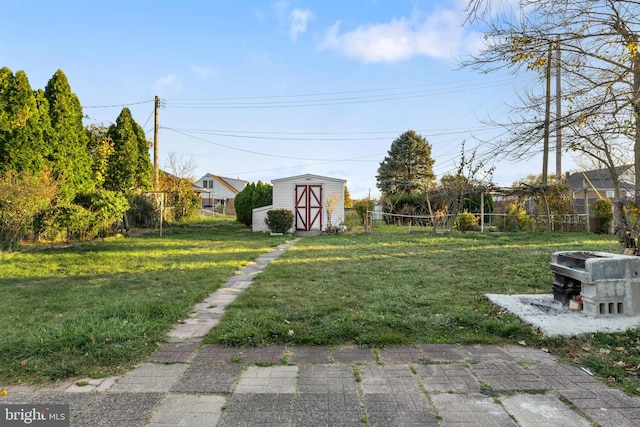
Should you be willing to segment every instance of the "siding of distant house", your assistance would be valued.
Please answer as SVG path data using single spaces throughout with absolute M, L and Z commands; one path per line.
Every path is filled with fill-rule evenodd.
M 224 205 L 228 214 L 232 215 L 235 214 L 233 202 L 237 193 L 243 190 L 248 182 L 242 180 L 218 176 L 211 174 L 207 174 L 194 183 L 199 187 L 203 187 L 200 196 L 201 202 L 201 206 L 206 207 L 220 205 Z
M 605 198 L 614 199 L 614 194 L 613 181 L 610 172 L 606 169 L 601 169 L 574 173 L 570 175 L 567 180 L 572 189 L 572 192 L 576 213 L 585 213 L 585 198 L 591 207 L 593 202 L 601 197 Z M 635 178 L 632 166 L 622 166 L 617 168 L 616 172 L 619 178 L 620 198 L 634 197 L 634 188 Z

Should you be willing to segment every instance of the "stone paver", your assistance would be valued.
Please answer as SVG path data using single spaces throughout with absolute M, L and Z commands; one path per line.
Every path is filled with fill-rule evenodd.
M 392 346 L 390 347 L 385 347 L 380 350 L 380 358 L 382 363 L 416 363 L 420 362 L 423 357 L 421 351 L 414 347 L 408 346 L 404 346 L 396 347 Z
M 138 392 L 134 393 L 108 393 L 102 394 L 100 399 L 81 413 L 78 417 L 73 420 L 72 425 L 77 426 L 104 427 L 135 427 L 140 426 L 145 419 L 164 396 L 163 393 L 155 393 Z
M 231 392 L 242 371 L 242 366 L 237 364 L 227 364 L 223 365 L 209 364 L 192 364 L 180 379 L 172 388 L 171 391 L 180 392 L 213 393 L 227 393 Z
M 329 349 L 325 347 L 299 347 L 290 347 L 288 361 L 289 363 L 300 364 L 315 363 L 320 364 L 329 363 L 331 355 Z
M 522 427 L 546 427 L 552 425 L 567 427 L 588 427 L 592 424 L 576 412 L 570 409 L 556 397 L 550 395 L 534 394 L 519 394 L 501 399 L 501 403 L 508 413 L 512 415 Z
M 222 413 L 222 409 L 226 402 L 226 397 L 218 395 L 199 395 L 175 393 L 169 393 L 159 407 L 154 413 L 147 427 L 207 427 L 216 425 Z
M 502 407 L 490 397 L 476 394 L 468 394 L 464 395 L 456 394 L 445 393 L 433 395 L 431 399 L 436 408 L 445 426 L 458 427 L 470 427 L 474 426 L 481 427 L 513 427 L 517 426 Z
M 485 363 L 471 364 L 470 369 L 478 376 L 480 380 L 488 384 L 493 392 L 518 391 L 538 391 L 549 390 L 550 386 L 538 378 L 531 372 L 525 369 L 516 363 L 498 362 L 500 363 Z
M 192 359 L 192 362 L 197 363 L 228 363 L 240 358 L 241 349 L 234 347 L 224 347 L 207 345 L 201 348 Z
M 363 366 L 361 384 L 366 410 L 367 418 L 371 426 L 419 426 L 438 425 L 436 414 L 432 410 L 426 396 L 422 391 L 417 380 L 408 365 L 404 364 L 396 365 L 370 366 Z
M 421 344 L 420 348 L 423 354 L 424 359 L 431 361 L 465 361 L 469 356 L 464 350 L 462 346 L 451 344 Z
M 364 363 L 376 361 L 371 349 L 366 348 L 362 348 L 353 346 L 348 347 L 340 347 L 333 350 L 332 356 L 333 360 L 337 363 Z
M 568 364 L 559 364 L 536 364 L 530 365 L 527 369 L 535 374 L 546 382 L 551 387 L 557 390 L 563 391 L 568 390 L 605 390 L 608 388 L 595 378 L 579 368 Z
M 618 390 L 605 388 L 600 390 L 566 390 L 561 393 L 572 404 L 596 422 L 604 426 L 621 426 L 628 427 L 640 425 L 640 403 L 636 400 Z
M 282 362 L 286 348 L 285 346 L 271 346 L 267 347 L 250 347 L 242 349 L 241 358 L 241 363 L 263 363 L 280 364 Z
M 227 405 L 218 423 L 218 427 L 243 426 L 249 427 L 254 426 L 271 426 L 276 427 L 287 426 L 290 422 L 293 406 L 294 394 L 262 393 L 237 393 L 228 398 Z
M 391 427 L 396 426 L 439 426 L 436 414 L 432 410 L 426 396 L 419 394 L 368 393 L 364 395 L 367 417 L 370 426 L 387 426 Z
M 353 426 L 362 424 L 362 415 L 361 404 L 357 389 L 355 378 L 351 367 L 339 365 L 313 365 L 299 367 L 299 373 L 292 425 L 301 427 L 308 426 Z
M 362 372 L 361 386 L 364 393 L 406 394 L 409 393 L 420 394 L 421 390 L 415 376 L 407 364 L 394 364 L 392 365 L 364 366 L 360 368 Z
M 120 392 L 167 392 L 180 379 L 190 365 L 184 364 L 170 364 L 172 365 L 148 364 L 145 363 L 137 366 L 136 368 L 129 372 L 115 385 L 110 390 Z
M 516 346 L 512 345 L 510 346 L 506 346 L 501 350 L 505 351 L 515 359 L 519 361 L 528 362 L 543 363 L 552 364 L 557 362 L 557 358 L 544 351 L 537 349 L 524 346 Z
M 184 363 L 190 361 L 197 351 L 199 344 L 196 342 L 182 342 L 178 343 L 163 343 L 158 350 L 146 360 L 146 362 L 155 363 Z
M 237 394 L 244 393 L 287 393 L 294 394 L 296 390 L 298 366 L 275 366 L 267 367 L 249 366 L 240 378 L 234 392 Z
M 497 346 L 475 345 L 470 346 L 462 346 L 463 350 L 467 353 L 469 358 L 474 362 L 498 362 L 496 361 L 512 362 L 516 359 L 508 352 Z
M 480 392 L 480 385 L 477 379 L 465 365 L 461 364 L 437 364 L 433 365 L 419 365 L 415 367 L 417 374 L 426 390 L 432 392 L 457 392 L 461 393 L 468 392 Z

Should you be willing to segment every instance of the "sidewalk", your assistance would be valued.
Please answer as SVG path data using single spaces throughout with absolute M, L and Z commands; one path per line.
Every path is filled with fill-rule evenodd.
M 13 403 L 70 404 L 71 426 L 190 426 L 549 426 L 640 426 L 640 403 L 622 392 L 607 387 L 579 368 L 559 363 L 555 358 L 541 351 L 519 346 L 467 346 L 432 344 L 376 349 L 280 346 L 261 348 L 229 348 L 217 346 L 201 346 L 202 337 L 217 324 L 225 309 L 265 266 L 294 244 L 294 240 L 259 258 L 239 272 L 195 309 L 193 317 L 173 328 L 166 343 L 149 358 L 122 377 L 63 384 L 53 388 L 8 387 L 8 395 L 0 397 L 0 405 Z

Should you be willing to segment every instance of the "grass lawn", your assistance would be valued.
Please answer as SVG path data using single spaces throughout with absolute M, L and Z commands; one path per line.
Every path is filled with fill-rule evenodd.
M 253 233 L 242 225 L 210 221 L 206 227 L 178 227 L 165 229 L 162 239 L 156 233 L 134 238 L 116 238 L 101 242 L 86 243 L 65 248 L 37 248 L 10 254 L 0 253 L 0 293 L 2 300 L 0 323 L 0 383 L 35 382 L 82 376 L 100 377 L 122 371 L 151 354 L 173 324 L 187 315 L 193 305 L 199 302 L 225 282 L 239 268 L 285 240 Z
M 369 346 L 424 343 L 495 343 L 521 341 L 538 342 L 539 338 L 531 329 L 510 315 L 502 313 L 485 298 L 485 293 L 552 293 L 552 276 L 549 266 L 551 253 L 560 250 L 583 249 L 617 251 L 617 243 L 612 238 L 578 234 L 469 234 L 448 235 L 393 235 L 321 236 L 302 240 L 257 277 L 254 285 L 237 299 L 219 326 L 211 331 L 208 341 L 228 345 L 257 345 L 290 343 L 306 345 L 351 343 Z

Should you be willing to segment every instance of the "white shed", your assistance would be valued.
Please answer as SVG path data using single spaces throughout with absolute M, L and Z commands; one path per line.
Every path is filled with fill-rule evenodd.
M 292 211 L 294 215 L 294 226 L 292 231 L 324 231 L 330 226 L 340 226 L 344 221 L 344 191 L 346 180 L 309 174 L 271 180 L 273 187 L 273 197 L 271 209 L 287 209 Z M 253 231 L 264 231 L 264 218 L 260 218 L 262 213 L 266 218 L 267 209 L 260 208 L 254 209 L 253 226 Z

